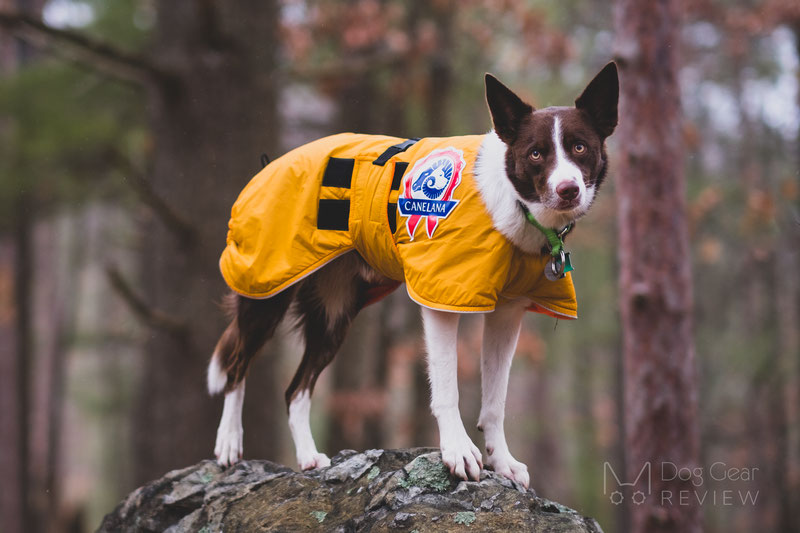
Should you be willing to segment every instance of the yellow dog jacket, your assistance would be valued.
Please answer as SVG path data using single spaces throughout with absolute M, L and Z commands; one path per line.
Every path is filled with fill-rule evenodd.
M 383 296 L 404 281 L 411 298 L 423 306 L 462 313 L 492 311 L 499 300 L 526 297 L 533 301 L 529 309 L 560 318 L 577 318 L 577 304 L 570 273 L 556 282 L 545 279 L 544 268 L 550 256 L 523 253 L 494 228 L 473 177 L 473 168 L 484 135 L 421 139 L 413 144 L 394 137 L 340 133 L 299 147 L 269 164 L 250 181 L 233 206 L 226 246 L 220 261 L 221 274 L 233 290 L 250 298 L 268 298 L 292 285 L 340 255 L 354 249 L 377 271 L 396 282 L 382 291 Z

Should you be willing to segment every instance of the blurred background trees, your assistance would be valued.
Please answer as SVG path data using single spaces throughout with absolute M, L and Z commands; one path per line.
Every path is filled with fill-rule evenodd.
M 483 100 L 483 72 L 491 71 L 539 107 L 570 104 L 591 76 L 610 58 L 631 52 L 614 32 L 611 3 L 583 0 L 563 4 L 531 0 L 411 0 L 312 0 L 155 2 L 151 0 L 0 0 L 0 472 L 7 485 L 0 495 L 2 531 L 89 531 L 126 492 L 148 479 L 211 456 L 221 401 L 206 398 L 203 371 L 223 322 L 218 306 L 225 289 L 216 267 L 231 204 L 257 169 L 262 151 L 273 157 L 320 135 L 349 130 L 409 136 L 470 134 L 491 127 Z M 709 1 L 680 4 L 679 73 L 693 284 L 703 486 L 709 493 L 702 507 L 706 531 L 796 531 L 800 482 L 800 296 L 798 274 L 800 6 L 790 0 Z M 507 410 L 510 447 L 530 468 L 536 491 L 596 517 L 607 531 L 626 531 L 625 501 L 615 507 L 604 485 L 605 462 L 624 477 L 622 423 L 629 406 L 623 398 L 615 185 L 620 138 L 612 137 L 610 182 L 571 239 L 582 319 L 560 324 L 541 316 L 527 316 L 511 380 Z M 437 444 L 428 404 L 418 314 L 401 290 L 360 315 L 340 356 L 319 382 L 313 416 L 321 450 Z M 301 353 L 296 339 L 283 333 L 268 346 L 251 371 L 245 417 L 245 456 L 295 464 L 281 396 Z M 467 316 L 460 341 L 461 411 L 476 443 L 483 441 L 473 427 L 479 408 L 479 332 Z M 752 479 L 711 479 L 708 467 L 716 463 L 752 471 Z
M 638 473 L 648 464 L 651 472 L 632 487 L 640 494 L 676 494 L 693 491 L 692 477 L 652 475 L 652 465 L 676 464 L 675 470 L 693 472 L 699 465 L 699 436 L 697 418 L 697 383 L 693 330 L 691 266 L 686 201 L 686 190 L 679 79 L 680 58 L 677 46 L 680 24 L 679 1 L 647 2 L 617 0 L 615 18 L 618 61 L 622 79 L 619 110 L 623 118 L 616 132 L 618 169 L 616 173 L 620 316 L 622 325 L 625 413 L 623 423 L 625 428 L 624 449 L 626 473 Z M 701 532 L 700 502 L 687 497 L 684 505 L 664 505 L 663 498 L 642 497 L 631 506 L 631 531 L 645 533 L 670 532 L 697 533 Z

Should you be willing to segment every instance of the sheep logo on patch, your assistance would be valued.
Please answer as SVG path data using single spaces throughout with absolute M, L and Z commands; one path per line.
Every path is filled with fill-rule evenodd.
M 412 188 L 413 192 L 421 190 L 428 199 L 437 199 L 444 191 L 452 175 L 454 167 L 452 161 L 443 158 L 435 161 L 431 166 L 423 171 L 414 181 Z
M 455 189 L 461 183 L 461 173 L 465 165 L 462 151 L 451 147 L 434 151 L 416 162 L 411 171 L 406 174 L 398 202 L 398 209 L 401 216 L 408 217 L 406 224 L 409 236 L 413 241 L 416 228 L 424 217 L 428 237 L 432 238 L 441 218 L 447 218 L 459 202 L 451 198 Z

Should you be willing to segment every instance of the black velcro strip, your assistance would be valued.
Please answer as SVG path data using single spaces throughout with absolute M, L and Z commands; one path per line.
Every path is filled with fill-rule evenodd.
M 330 157 L 326 167 L 322 182 L 322 186 L 346 188 L 350 188 L 355 159 L 347 159 Z
M 406 150 L 420 140 L 419 138 L 412 138 L 392 146 L 391 146 L 382 153 L 378 158 L 373 161 L 373 165 L 382 166 L 392 157 L 397 154 Z
M 319 202 L 317 228 L 321 230 L 349 230 L 349 222 L 350 200 L 322 199 Z
M 388 220 L 392 235 L 396 232 L 397 226 L 396 220 L 397 218 L 397 203 L 388 203 L 387 208 L 388 216 Z
M 395 165 L 392 183 L 391 190 L 399 190 L 401 185 L 402 178 L 407 168 L 409 163 L 405 162 L 396 162 Z

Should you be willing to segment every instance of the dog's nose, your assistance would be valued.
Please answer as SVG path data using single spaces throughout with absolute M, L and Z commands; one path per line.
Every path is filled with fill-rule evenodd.
M 556 192 L 561 199 L 569 201 L 573 200 L 579 196 L 580 190 L 576 182 L 561 182 L 556 188 Z

